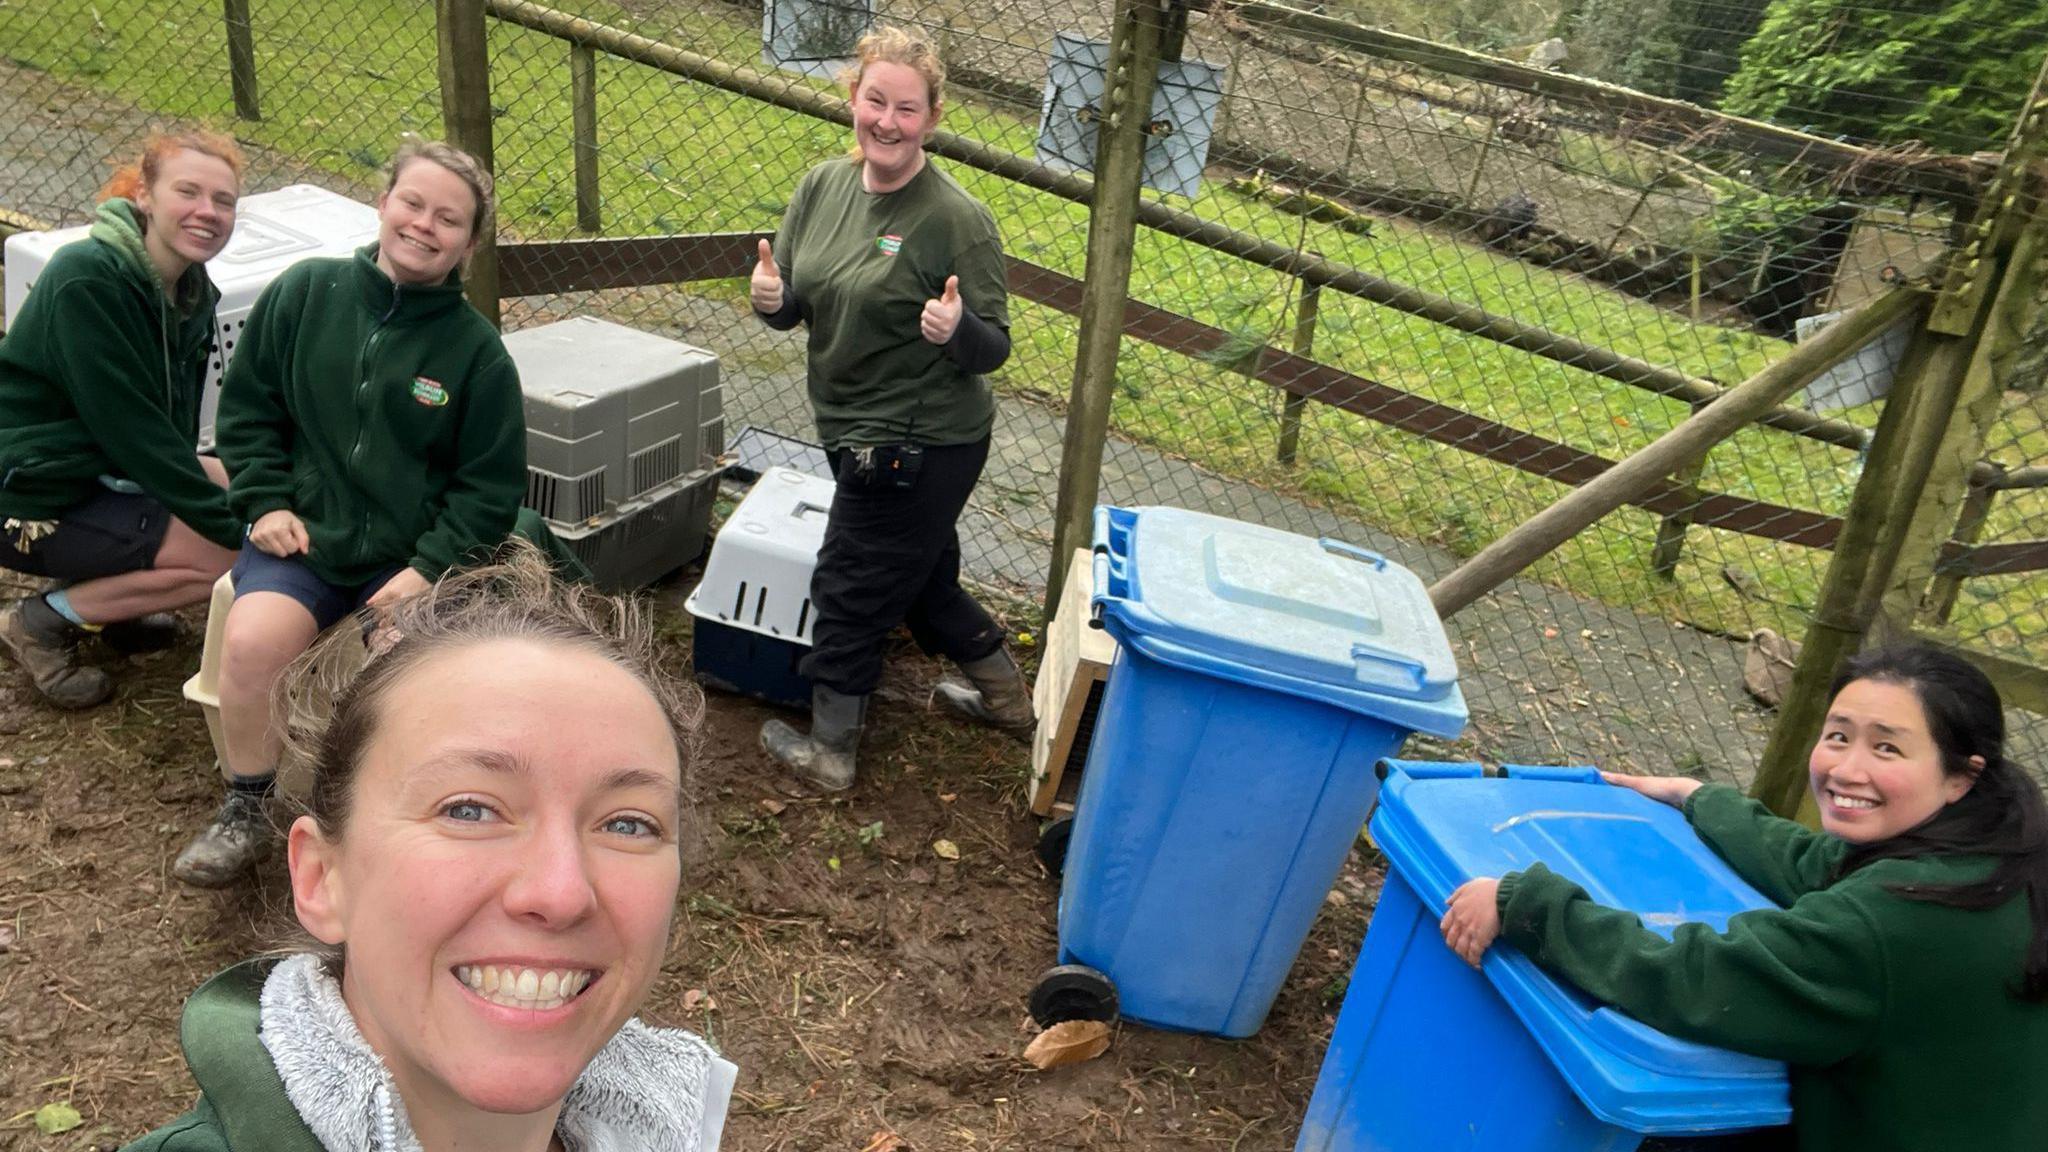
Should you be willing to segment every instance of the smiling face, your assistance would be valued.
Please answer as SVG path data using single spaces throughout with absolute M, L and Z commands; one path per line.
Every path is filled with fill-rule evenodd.
M 221 158 L 186 147 L 163 157 L 154 181 L 138 190 L 134 202 L 145 223 L 144 244 L 153 264 L 168 285 L 176 282 L 192 264 L 203 264 L 224 250 L 233 230 L 241 184 L 233 168 Z
M 477 206 L 475 193 L 460 176 L 430 159 L 416 158 L 405 163 L 390 188 L 378 201 L 380 219 L 378 265 L 394 283 L 421 285 L 443 284 L 474 247 Z
M 857 141 L 864 167 L 864 183 L 872 191 L 888 191 L 902 186 L 923 167 L 923 145 L 939 121 L 940 109 L 930 102 L 928 84 L 911 66 L 878 60 L 866 66 L 853 92 L 853 114 Z
M 1971 776 L 1947 774 L 1918 694 L 1906 685 L 1862 678 L 1845 685 L 1830 705 L 1823 732 L 1809 759 L 1810 784 L 1824 830 L 1850 843 L 1866 844 L 1888 839 L 1915 828 L 1970 790 Z
M 462 1131 L 464 1115 L 544 1113 L 558 1105 L 593 1056 L 640 1006 L 660 969 L 679 882 L 679 764 L 671 730 L 659 705 L 638 679 L 581 646 L 521 639 L 480 642 L 427 656 L 388 687 L 356 773 L 346 826 L 329 839 L 308 816 L 294 824 L 290 840 L 292 882 L 300 920 L 318 939 L 344 948 L 343 995 L 361 1032 L 389 1068 L 417 1128 Z

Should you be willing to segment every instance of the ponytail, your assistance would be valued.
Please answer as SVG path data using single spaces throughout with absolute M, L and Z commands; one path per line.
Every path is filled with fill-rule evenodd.
M 1969 791 L 1920 827 L 1878 843 L 1854 846 L 1840 865 L 1842 876 L 1882 859 L 1956 855 L 1986 856 L 1997 862 L 1989 875 L 1979 881 L 1949 885 L 1898 885 L 1888 890 L 1904 899 L 1970 910 L 1988 910 L 2020 897 L 2029 908 L 2031 928 L 2022 975 L 2015 995 L 2029 1001 L 2048 1002 L 2048 807 L 2036 782 L 2003 756 L 1990 760 Z

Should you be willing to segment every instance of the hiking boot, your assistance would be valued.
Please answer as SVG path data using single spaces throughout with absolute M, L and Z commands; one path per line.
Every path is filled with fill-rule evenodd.
M 987 656 L 958 664 L 971 683 L 963 684 L 948 680 L 941 681 L 936 688 L 937 696 L 954 710 L 970 718 L 1027 738 L 1035 725 L 1031 691 L 1020 670 L 1006 650 L 1000 647 Z
M 178 641 L 179 629 L 176 617 L 169 613 L 157 612 L 129 620 L 111 622 L 104 625 L 99 635 L 109 648 L 122 655 L 137 655 L 165 650 L 174 646 Z
M 781 720 L 770 720 L 761 730 L 761 744 L 775 759 L 792 769 L 803 780 L 824 791 L 841 791 L 851 786 L 855 778 L 857 753 L 868 696 L 848 696 L 818 684 L 813 690 L 812 722 L 810 734 L 802 734 Z
M 185 884 L 206 888 L 225 888 L 270 855 L 278 836 L 264 811 L 262 799 L 254 794 L 230 790 L 214 821 L 185 847 L 172 866 L 172 875 Z
M 101 703 L 112 694 L 112 681 L 103 670 L 79 663 L 77 649 L 86 632 L 63 617 L 38 594 L 15 601 L 0 610 L 0 642 L 25 669 L 38 692 L 53 706 L 66 709 L 85 709 Z

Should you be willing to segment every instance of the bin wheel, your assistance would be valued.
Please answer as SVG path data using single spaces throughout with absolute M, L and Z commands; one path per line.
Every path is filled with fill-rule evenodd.
M 1086 965 L 1071 964 L 1053 967 L 1042 976 L 1029 995 L 1028 1006 L 1033 1019 L 1043 1028 L 1067 1021 L 1090 1020 L 1114 1023 L 1119 1015 L 1118 993 L 1112 981 L 1103 973 Z
M 1073 820 L 1070 816 L 1050 820 L 1040 832 L 1034 851 L 1038 859 L 1054 879 L 1062 878 L 1073 829 Z

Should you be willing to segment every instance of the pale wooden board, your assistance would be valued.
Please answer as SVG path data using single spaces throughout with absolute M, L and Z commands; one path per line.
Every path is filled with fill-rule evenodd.
M 1031 810 L 1042 817 L 1053 812 L 1080 719 L 1092 685 L 1105 679 L 1116 654 L 1117 643 L 1104 630 L 1090 626 L 1093 567 L 1089 550 L 1074 551 L 1055 613 L 1045 630 L 1045 643 L 1034 691 L 1034 709 L 1039 721 L 1032 746 Z

